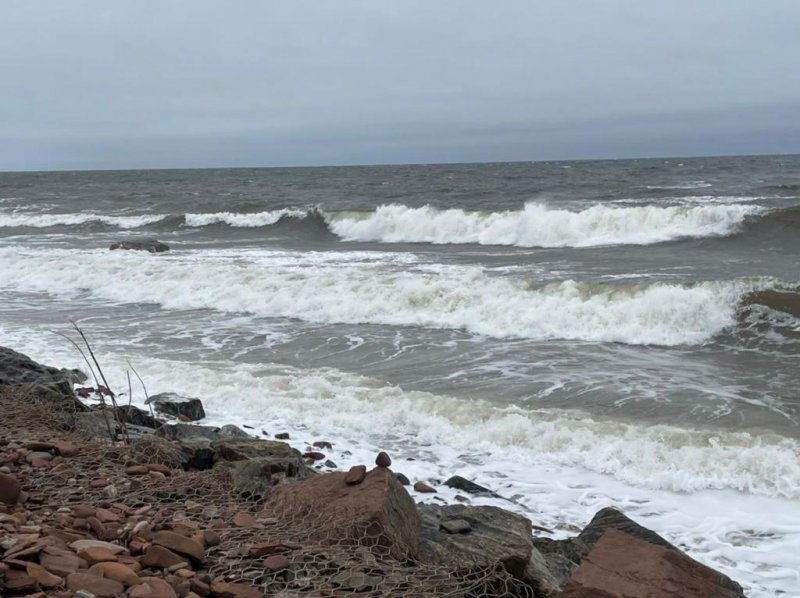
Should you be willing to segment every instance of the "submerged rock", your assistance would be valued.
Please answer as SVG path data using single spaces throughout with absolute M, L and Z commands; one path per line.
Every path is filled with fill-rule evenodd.
M 146 239 L 142 240 L 137 240 L 119 241 L 112 244 L 109 248 L 111 250 L 119 250 L 117 249 L 129 250 L 146 251 L 152 253 L 157 253 L 169 251 L 169 246 L 162 242 L 155 239 Z

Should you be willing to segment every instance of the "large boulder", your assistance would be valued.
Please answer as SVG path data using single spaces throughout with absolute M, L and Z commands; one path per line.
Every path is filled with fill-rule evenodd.
M 652 543 L 615 528 L 609 528 L 599 538 L 565 587 L 561 598 L 631 597 L 666 598 L 743 598 L 742 588 L 727 577 L 712 569 L 699 563 L 673 547 Z
M 152 405 L 155 411 L 168 415 L 176 417 L 184 417 L 191 421 L 196 421 L 207 417 L 200 399 L 186 397 L 173 393 L 161 393 L 148 398 L 148 403 Z
M 368 546 L 373 550 L 384 550 L 388 556 L 403 561 L 419 555 L 420 516 L 414 501 L 388 468 L 378 467 L 370 471 L 359 483 L 348 483 L 346 472 L 338 472 L 318 475 L 308 479 L 290 484 L 282 484 L 273 489 L 265 509 L 274 513 L 285 521 L 295 521 L 299 529 L 303 529 L 312 542 L 318 533 L 322 538 L 336 537 L 341 542 L 350 542 L 355 545 Z
M 304 479 L 314 474 L 305 464 L 301 453 L 286 443 L 278 441 L 250 438 L 232 438 L 213 441 L 211 445 L 214 450 L 214 464 L 219 465 L 225 462 L 233 462 L 232 469 L 236 488 L 241 493 L 255 496 L 263 493 L 278 482 L 288 479 Z
M 169 246 L 162 242 L 155 239 L 144 239 L 140 240 L 135 240 L 119 241 L 112 244 L 109 248 L 111 250 L 119 250 L 117 249 L 129 250 L 146 251 L 152 253 L 157 253 L 169 251 Z
M 73 412 L 87 411 L 87 407 L 75 397 L 72 388 L 72 383 L 81 377 L 73 370 L 64 370 L 38 363 L 23 354 L 5 347 L 0 347 L 0 386 L 8 385 L 18 387 L 20 391 L 19 396 L 31 401 L 42 403 L 50 403 L 62 410 Z
M 500 565 L 515 578 L 532 587 L 536 596 L 550 596 L 558 593 L 560 584 L 550 573 L 543 557 L 533 545 L 532 524 L 527 518 L 496 507 L 453 505 L 449 506 L 419 505 L 422 521 L 420 562 L 461 570 L 466 570 L 482 567 L 492 568 Z

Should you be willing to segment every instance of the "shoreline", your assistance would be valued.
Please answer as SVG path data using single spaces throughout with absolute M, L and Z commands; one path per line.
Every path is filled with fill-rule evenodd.
M 4 547 L 2 576 L 25 590 L 52 583 L 54 588 L 100 583 L 90 578 L 109 579 L 108 568 L 128 577 L 127 596 L 149 595 L 135 588 L 168 584 L 176 596 L 230 596 L 270 595 L 288 589 L 302 574 L 316 576 L 315 584 L 338 595 L 361 589 L 368 595 L 402 595 L 398 579 L 421 589 L 445 573 L 454 591 L 502 588 L 500 595 L 588 596 L 590 591 L 616 591 L 624 581 L 622 571 L 634 566 L 642 589 L 664 584 L 677 562 L 704 584 L 716 581 L 711 595 L 742 596 L 741 588 L 725 576 L 698 563 L 660 537 L 613 509 L 601 509 L 590 524 L 568 539 L 554 540 L 523 516 L 494 506 L 469 505 L 473 495 L 493 491 L 460 479 L 458 505 L 417 505 L 391 468 L 391 457 L 381 454 L 376 466 L 359 464 L 343 472 L 312 473 L 313 464 L 325 460 L 326 441 L 320 439 L 316 454 L 302 453 L 285 442 L 248 437 L 235 425 L 215 429 L 187 423 L 165 424 L 160 435 L 147 426 L 149 414 L 129 408 L 124 412 L 129 441 L 102 439 L 108 428 L 94 410 L 82 408 L 64 381 L 65 372 L 17 357 L 17 371 L 28 372 L 21 384 L 6 387 L 0 398 L 8 415 L 1 424 L 3 476 L 18 476 L 24 494 L 0 509 L 5 529 L 0 545 Z M 129 570 L 81 563 L 56 583 L 59 572 L 47 571 L 47 550 L 66 551 L 77 536 L 121 546 L 126 555 L 113 561 Z M 303 558 L 333 547 L 354 562 L 367 556 L 380 565 L 370 573 L 351 565 L 340 567 L 332 574 L 309 569 Z M 152 554 L 163 555 L 183 541 L 173 535 L 191 539 L 203 549 L 202 557 L 162 567 Z M 60 479 L 68 473 L 66 484 L 41 492 L 27 490 L 55 476 Z M 224 550 L 232 542 L 249 544 L 247 556 Z M 268 553 L 278 534 L 288 538 L 274 554 Z M 200 532 L 220 535 L 220 543 L 211 546 Z M 463 577 L 465 569 L 484 571 L 479 580 Z M 88 504 L 96 514 L 80 518 L 77 508 Z M 48 422 L 31 418 L 45 407 L 51 414 Z M 28 548 L 20 548 L 20 536 L 35 536 Z M 151 498 L 164 495 L 153 516 Z M 58 442 L 72 443 L 73 449 L 60 450 Z M 236 584 L 230 595 L 220 584 Z M 93 450 L 102 453 L 84 461 Z M 101 510 L 106 522 L 95 516 Z

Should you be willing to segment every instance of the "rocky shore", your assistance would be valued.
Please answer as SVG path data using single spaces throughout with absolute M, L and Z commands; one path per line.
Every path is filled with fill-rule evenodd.
M 201 402 L 165 394 L 150 398 L 151 413 L 129 406 L 88 407 L 72 390 L 81 373 L 45 366 L 0 346 L 0 596 L 104 597 L 108 596 L 147 597 L 381 596 L 676 597 L 743 597 L 739 584 L 694 560 L 661 537 L 612 508 L 602 509 L 576 537 L 556 541 L 526 518 L 500 508 L 472 504 L 475 499 L 493 492 L 456 475 L 445 483 L 460 490 L 454 505 L 417 505 L 405 487 L 412 481 L 393 472 L 390 453 L 376 454 L 375 463 L 352 466 L 348 471 L 318 472 L 329 444 L 322 440 L 301 451 L 282 440 L 257 438 L 234 426 L 212 427 L 192 423 L 204 416 Z M 434 490 L 417 481 L 416 491 Z M 97 387 L 78 394 L 105 393 Z

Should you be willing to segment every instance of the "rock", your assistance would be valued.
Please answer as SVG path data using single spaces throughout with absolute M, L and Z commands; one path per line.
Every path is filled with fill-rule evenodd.
M 231 424 L 228 424 L 221 427 L 217 433 L 219 438 L 224 439 L 247 438 L 253 438 L 250 435 L 236 426 Z
M 66 458 L 70 458 L 75 456 L 81 451 L 74 443 L 67 441 L 59 440 L 55 440 L 53 443 L 56 453 L 61 456 Z
M 322 449 L 331 450 L 332 450 L 333 447 L 331 442 L 325 441 L 315 441 L 313 444 L 314 447 Z
M 349 474 L 339 472 L 323 474 L 304 480 L 277 486 L 272 491 L 264 510 L 279 513 L 289 521 L 294 517 L 307 519 L 306 513 L 313 513 L 321 525 L 325 526 L 327 533 L 332 533 L 361 545 L 382 547 L 394 558 L 401 560 L 416 556 L 419 549 L 420 518 L 413 500 L 390 471 L 384 468 L 376 468 L 368 473 L 360 484 L 350 486 L 346 481 Z
M 191 421 L 196 421 L 207 417 L 200 399 L 186 397 L 173 393 L 161 393 L 148 398 L 148 403 L 152 405 L 155 411 L 176 417 L 184 416 Z
M 211 469 L 214 465 L 215 452 L 212 446 L 210 439 L 199 437 L 193 437 L 178 441 L 178 447 L 183 456 L 183 468 L 190 470 L 204 470 Z
M 40 564 L 51 573 L 63 577 L 75 572 L 80 568 L 81 562 L 78 556 L 67 551 L 61 551 L 57 554 L 49 554 L 44 552 L 40 554 L 39 559 Z
M 170 584 L 165 581 L 165 580 L 153 577 L 141 577 L 142 584 L 132 587 L 127 596 L 130 598 L 177 598 L 177 594 Z
M 302 454 L 304 459 L 309 459 L 313 461 L 317 461 L 322 460 L 326 458 L 325 454 L 315 451 L 309 451 Z
M 408 477 L 401 473 L 397 472 L 394 475 L 402 485 L 407 486 L 411 484 L 410 479 L 409 481 Z
M 37 363 L 25 355 L 5 347 L 0 347 L 0 386 L 9 385 L 16 386 L 25 385 L 24 392 L 26 400 L 47 401 L 57 403 L 60 409 L 66 409 L 73 413 L 89 410 L 74 394 L 72 388 L 72 374 L 67 371 Z
M 116 408 L 116 415 L 127 424 L 144 427 L 149 429 L 154 430 L 162 426 L 161 422 L 146 411 L 131 405 L 123 405 Z
M 4 503 L 10 505 L 16 504 L 19 498 L 21 490 L 21 486 L 15 477 L 4 473 L 0 473 L 0 503 Z
M 424 482 L 419 481 L 414 484 L 413 489 L 418 492 L 423 493 L 436 493 L 435 489 Z
M 279 542 L 264 542 L 251 546 L 248 550 L 248 556 L 252 558 L 258 558 L 278 554 L 282 554 L 288 551 L 289 547 Z
M 377 456 L 375 462 L 377 466 L 382 467 L 390 467 L 392 462 L 390 456 L 385 452 L 381 451 Z
M 206 545 L 211 547 L 219 545 L 221 543 L 221 539 L 220 535 L 216 532 L 212 530 L 205 530 L 202 532 L 203 540 Z
M 455 475 L 444 482 L 444 485 L 476 496 L 485 496 L 498 498 L 502 498 L 492 491 L 459 475 Z
M 5 580 L 5 587 L 10 590 L 17 592 L 27 590 L 32 590 L 36 589 L 37 583 L 36 579 L 28 575 L 21 575 Z
M 419 561 L 427 564 L 456 569 L 469 569 L 479 567 L 493 567 L 499 564 L 515 578 L 532 587 L 537 597 L 553 595 L 559 588 L 557 581 L 550 576 L 546 569 L 539 570 L 540 556 L 533 545 L 531 523 L 527 518 L 496 507 L 455 505 L 449 506 L 419 505 L 422 522 L 422 528 Z M 458 532 L 463 528 L 463 522 L 453 526 L 457 533 L 446 530 L 446 526 L 453 521 L 462 521 L 470 527 L 469 533 Z
M 88 547 L 83 549 L 78 552 L 78 556 L 86 561 L 90 566 L 98 563 L 107 562 L 116 562 L 118 559 L 115 553 L 108 549 L 103 547 L 98 547 Z
M 219 466 L 221 462 L 229 461 L 233 462 L 250 461 L 249 463 L 232 466 L 235 487 L 239 493 L 259 497 L 277 482 L 287 479 L 304 479 L 314 474 L 303 462 L 302 455 L 286 443 L 268 440 L 247 438 L 241 439 L 219 440 L 211 443 L 215 450 L 215 466 Z
M 114 580 L 122 583 L 126 588 L 137 584 L 141 581 L 138 575 L 128 567 L 123 564 L 115 562 L 102 562 L 91 566 L 88 572 L 95 575 L 99 575 L 104 578 Z
M 190 557 L 196 564 L 201 564 L 205 557 L 205 550 L 199 543 L 192 539 L 173 532 L 164 530 L 156 533 L 152 540 L 153 544 L 159 545 L 169 549 L 179 554 Z
M 677 550 L 679 549 L 654 532 L 640 525 L 615 508 L 607 507 L 597 512 L 592 519 L 579 534 L 578 538 L 585 546 L 586 554 L 605 533 L 608 529 L 615 529 L 625 532 L 634 537 L 643 541 Z
M 276 554 L 266 558 L 262 561 L 262 565 L 267 569 L 274 571 L 286 570 L 290 566 L 290 562 L 287 557 L 281 554 Z
M 345 570 L 331 577 L 331 582 L 343 590 L 355 592 L 359 593 L 374 590 L 379 587 L 383 579 L 375 575 L 369 575 L 363 572 L 355 570 Z
M 742 598 L 744 595 L 740 586 L 722 574 L 695 561 L 677 549 L 637 538 L 628 533 L 612 527 L 602 534 L 564 588 L 562 598 L 587 598 L 601 596 L 646 596 L 654 598 Z
M 469 533 L 471 530 L 471 526 L 469 522 L 463 519 L 453 519 L 440 522 L 440 529 L 450 534 L 454 534 Z
M 26 566 L 26 571 L 29 576 L 35 579 L 40 586 L 46 588 L 54 588 L 60 586 L 62 583 L 62 578 L 49 572 L 43 566 L 30 562 Z
M 255 517 L 249 513 L 245 512 L 240 512 L 233 516 L 233 523 L 238 527 L 255 527 L 259 525 Z
M 149 470 L 146 465 L 134 465 L 126 468 L 125 473 L 128 475 L 134 475 L 132 476 L 140 475 L 144 475 L 148 474 Z
M 111 579 L 107 579 L 90 574 L 77 572 L 68 574 L 66 582 L 67 589 L 73 591 L 84 590 L 93 594 L 99 598 L 106 597 L 112 598 L 124 593 L 124 587 L 122 583 Z
M 87 539 L 75 541 L 68 546 L 78 553 L 89 548 L 102 548 L 107 550 L 116 555 L 128 552 L 126 548 L 120 545 L 109 542 L 99 540 Z
M 351 467 L 345 476 L 345 480 L 344 480 L 347 485 L 354 485 L 362 483 L 366 477 L 367 473 L 367 469 L 365 465 L 358 465 Z
M 281 433 L 279 433 L 275 434 L 275 438 L 279 440 L 289 440 L 290 438 L 290 434 L 285 432 Z
M 146 567 L 156 569 L 167 569 L 186 561 L 186 557 L 179 555 L 165 547 L 154 544 L 147 547 L 144 555 L 140 559 L 140 563 Z
M 157 253 L 169 251 L 169 246 L 164 243 L 154 239 L 145 239 L 141 240 L 137 240 L 119 241 L 111 244 L 109 248 L 111 250 L 119 250 L 117 249 L 127 250 L 146 251 L 152 253 Z
M 253 586 L 237 583 L 220 583 L 211 583 L 211 593 L 216 598 L 263 598 L 264 594 L 259 590 Z

